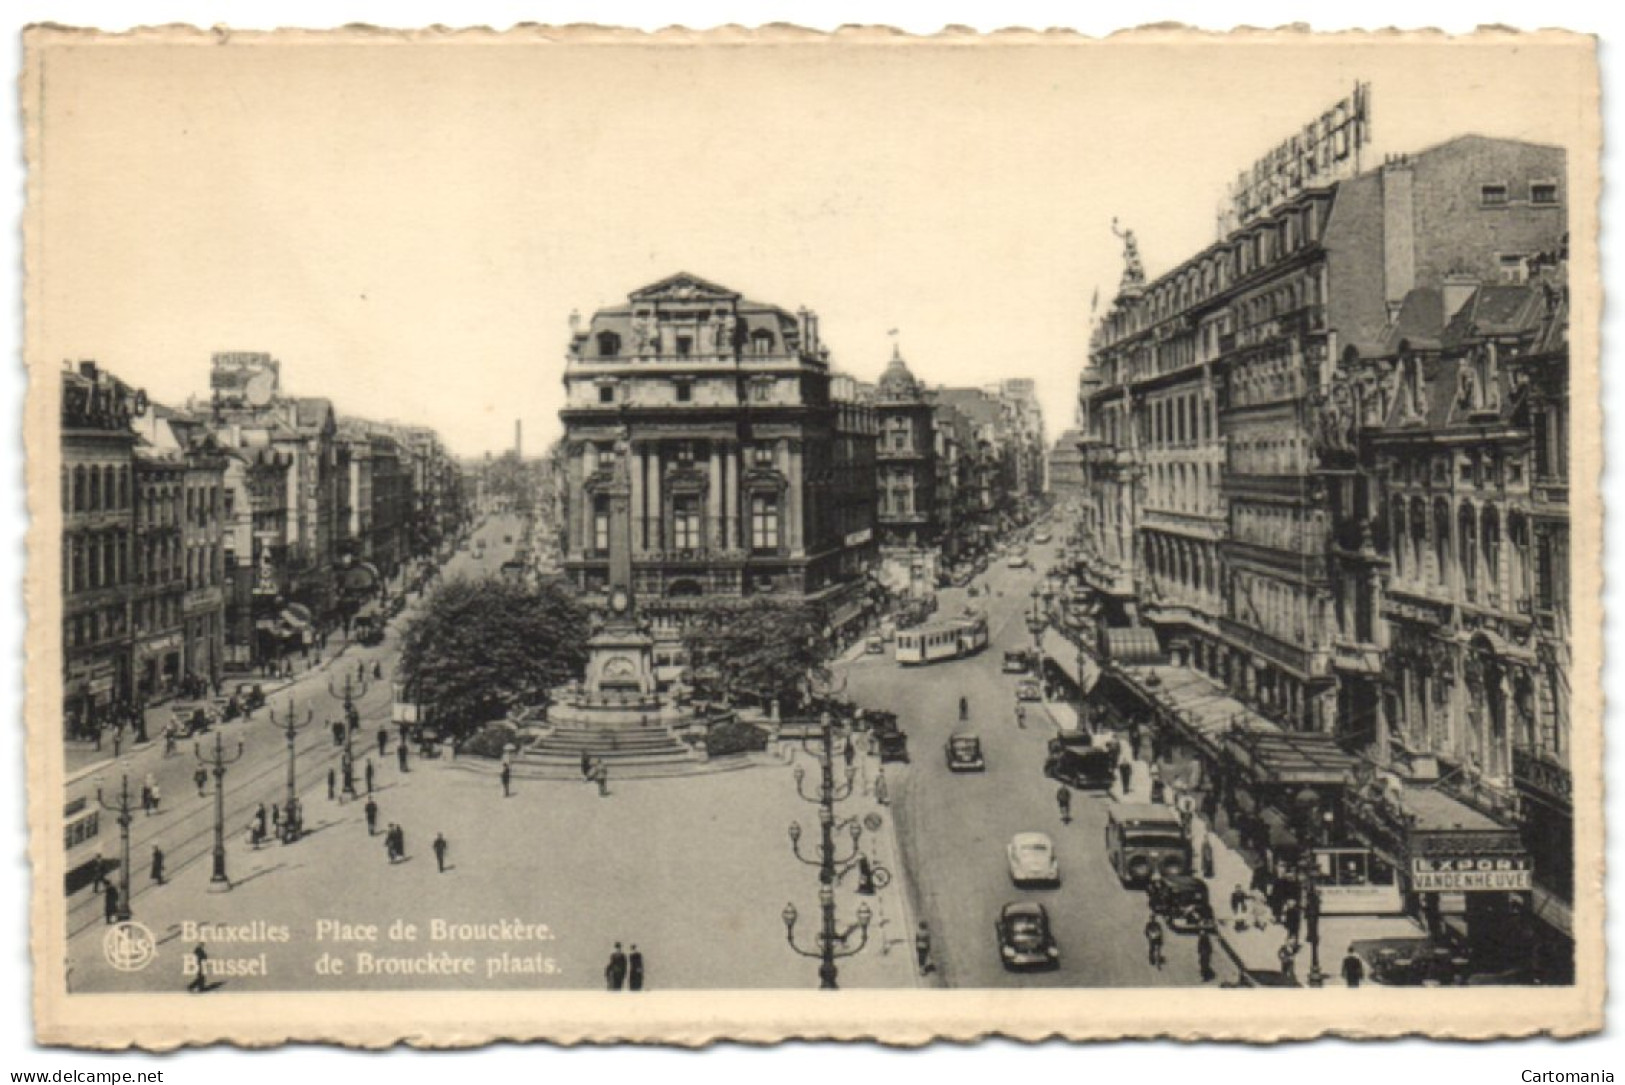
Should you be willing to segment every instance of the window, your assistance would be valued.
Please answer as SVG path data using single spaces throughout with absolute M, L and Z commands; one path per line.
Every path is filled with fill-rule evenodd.
M 770 444 L 759 444 L 752 447 L 752 462 L 756 467 L 771 468 L 774 463 L 774 447 Z
M 608 554 L 610 547 L 610 498 L 602 495 L 594 498 L 593 507 L 593 528 L 592 551 L 597 554 Z
M 605 331 L 598 334 L 598 353 L 600 357 L 615 357 L 619 354 L 621 347 L 621 339 L 615 332 Z
M 682 441 L 675 444 L 675 459 L 680 465 L 691 466 L 695 459 L 695 446 L 693 441 Z
M 1553 205 L 1558 203 L 1558 187 L 1556 183 L 1550 182 L 1536 182 L 1531 184 L 1530 193 L 1531 203 L 1539 205 Z
M 772 495 L 753 495 L 751 499 L 751 527 L 752 549 L 758 551 L 776 551 L 779 547 L 779 510 L 777 497 Z
M 615 396 L 615 390 L 613 385 L 604 384 L 598 387 L 599 401 L 602 404 L 609 404 L 614 402 Z
M 700 546 L 699 529 L 698 498 L 691 496 L 674 497 L 673 506 L 673 543 L 678 550 L 691 550 Z
M 773 335 L 768 329 L 758 328 L 750 333 L 750 353 L 756 356 L 766 356 L 771 355 L 773 346 Z
M 1503 253 L 1498 255 L 1498 265 L 1500 281 L 1509 284 L 1521 284 L 1527 281 L 1527 264 L 1525 256 L 1521 254 Z
M 676 351 L 677 357 L 689 357 L 692 352 L 693 340 L 692 336 L 680 335 L 675 338 Z
M 677 402 L 684 403 L 692 402 L 692 383 L 688 381 L 678 381 L 675 385 L 675 397 Z
M 1497 207 L 1506 205 L 1508 198 L 1508 192 L 1506 184 L 1487 184 L 1481 186 L 1481 204 L 1485 207 Z

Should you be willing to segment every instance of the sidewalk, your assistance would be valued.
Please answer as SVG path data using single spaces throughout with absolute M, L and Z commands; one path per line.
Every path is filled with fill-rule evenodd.
M 1307 986 L 1311 967 L 1311 948 L 1304 941 L 1295 960 L 1293 980 L 1281 976 L 1280 950 L 1287 939 L 1287 927 L 1271 918 L 1267 907 L 1249 891 L 1256 863 L 1223 832 L 1209 825 L 1199 811 L 1193 816 L 1191 838 L 1196 875 L 1201 876 L 1201 851 L 1204 838 L 1212 844 L 1214 876 L 1202 878 L 1207 884 L 1221 946 L 1244 975 L 1289 986 Z M 1342 987 L 1339 969 L 1350 943 L 1364 939 L 1419 937 L 1423 929 L 1408 916 L 1321 916 L 1319 958 L 1327 986 Z M 1150 802 L 1151 796 L 1150 764 L 1134 759 L 1131 791 L 1125 795 L 1117 782 L 1109 792 L 1114 801 Z M 1248 892 L 1249 903 L 1239 916 L 1232 910 L 1231 897 L 1237 887 Z M 1127 734 L 1118 735 L 1125 753 L 1130 749 Z M 1302 943 L 1307 929 L 1300 925 L 1299 938 Z

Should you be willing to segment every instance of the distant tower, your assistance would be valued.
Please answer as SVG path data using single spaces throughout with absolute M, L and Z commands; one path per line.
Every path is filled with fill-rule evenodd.
M 516 419 L 515 424 L 515 451 L 517 459 L 522 460 L 523 456 L 522 433 L 522 419 Z

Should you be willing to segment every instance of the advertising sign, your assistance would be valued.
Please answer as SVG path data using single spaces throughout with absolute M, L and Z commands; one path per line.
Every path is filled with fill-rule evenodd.
M 1358 82 L 1350 95 L 1336 102 L 1294 135 L 1257 160 L 1250 169 L 1241 172 L 1230 190 L 1228 205 L 1221 214 L 1220 235 L 1253 221 L 1307 188 L 1321 186 L 1358 171 L 1359 149 L 1370 141 L 1370 85 Z
M 1532 887 L 1532 866 L 1528 856 L 1504 857 L 1413 857 L 1412 862 L 1412 887 L 1417 892 L 1529 891 Z

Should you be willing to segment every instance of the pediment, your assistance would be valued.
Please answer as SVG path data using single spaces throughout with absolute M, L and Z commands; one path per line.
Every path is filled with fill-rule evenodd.
M 653 301 L 670 300 L 691 301 L 695 300 L 736 301 L 741 297 L 738 293 L 689 273 L 680 272 L 630 293 L 629 298 L 633 301 Z

